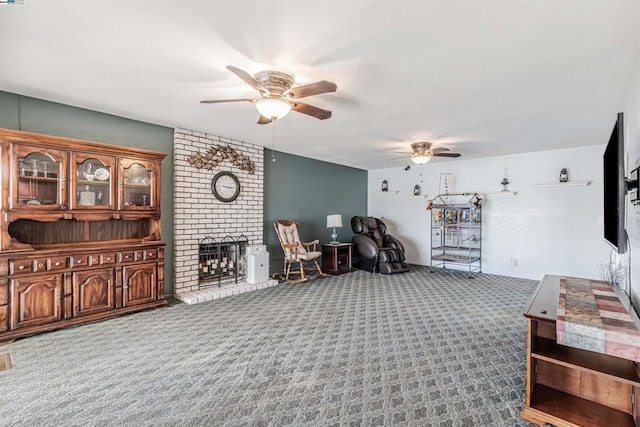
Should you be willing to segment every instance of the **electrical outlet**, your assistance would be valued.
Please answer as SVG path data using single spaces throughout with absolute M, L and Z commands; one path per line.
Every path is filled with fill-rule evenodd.
M 517 267 L 518 265 L 518 259 L 516 258 L 510 258 L 510 265 L 513 267 Z

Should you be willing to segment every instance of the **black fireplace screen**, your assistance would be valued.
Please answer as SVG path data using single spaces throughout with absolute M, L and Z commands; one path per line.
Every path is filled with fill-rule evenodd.
M 199 287 L 203 288 L 233 281 L 237 284 L 239 279 L 246 277 L 246 249 L 248 245 L 248 239 L 242 234 L 236 239 L 228 235 L 218 242 L 215 238 L 209 236 L 205 237 L 199 241 L 199 261 L 198 265 L 199 271 Z

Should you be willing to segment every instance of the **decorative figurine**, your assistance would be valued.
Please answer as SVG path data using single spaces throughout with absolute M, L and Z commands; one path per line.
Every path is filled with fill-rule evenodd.
M 508 186 L 509 182 L 510 183 L 509 179 L 505 176 L 502 180 L 501 183 L 503 186 L 502 192 L 507 192 L 509 191 Z
M 415 196 L 419 196 L 421 193 L 421 189 L 419 185 L 417 183 L 414 187 L 413 191 L 413 195 Z
M 568 176 L 568 172 L 566 168 L 562 168 L 560 172 L 559 178 L 559 182 L 561 183 L 565 183 L 568 182 L 569 177 Z
M 382 186 L 381 189 L 383 192 L 387 192 L 388 190 L 388 184 L 387 180 L 383 180 L 382 182 Z

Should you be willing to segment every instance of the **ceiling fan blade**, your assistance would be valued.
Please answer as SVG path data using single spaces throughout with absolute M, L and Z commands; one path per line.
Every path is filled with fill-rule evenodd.
M 436 152 L 432 154 L 432 156 L 437 157 L 447 157 L 456 158 L 461 156 L 461 154 L 459 153 L 438 153 Z
M 287 91 L 287 94 L 292 96 L 294 98 L 301 98 L 319 94 L 331 92 L 335 92 L 337 88 L 337 84 L 324 80 L 315 82 L 315 83 L 294 87 Z
M 262 115 L 260 115 L 259 119 L 257 122 L 257 124 L 262 124 L 260 125 L 268 124 L 272 122 L 272 119 L 269 118 Z
M 266 90 L 255 78 L 245 71 L 234 66 L 228 65 L 226 68 L 235 74 L 252 87 L 257 90 L 263 92 L 261 91 L 267 92 Z
M 253 99 L 227 99 L 225 100 L 203 100 L 199 102 L 202 103 L 209 104 L 216 103 L 238 102 L 246 101 L 253 102 L 257 100 Z
M 450 151 L 450 149 L 445 147 L 436 147 L 438 148 L 433 148 L 431 151 L 434 153 L 446 151 Z
M 331 111 L 325 110 L 305 103 L 299 102 L 293 102 L 292 109 L 298 112 L 309 115 L 318 119 L 322 120 L 330 118 L 332 115 Z
M 394 153 L 404 154 L 408 155 L 415 154 L 412 152 L 396 151 L 395 151 L 391 151 Z

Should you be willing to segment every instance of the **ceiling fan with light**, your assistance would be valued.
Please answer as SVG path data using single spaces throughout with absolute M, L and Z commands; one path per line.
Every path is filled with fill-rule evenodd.
M 295 79 L 292 74 L 280 71 L 271 70 L 261 71 L 252 76 L 248 72 L 228 64 L 227 68 L 260 93 L 260 98 L 256 99 L 245 98 L 241 99 L 211 100 L 202 100 L 201 103 L 217 103 L 249 101 L 253 103 L 260 114 L 257 124 L 267 124 L 284 117 L 292 110 L 323 120 L 331 117 L 332 112 L 298 101 L 297 99 L 330 92 L 335 92 L 337 88 L 336 84 L 325 80 L 301 86 L 294 86 Z
M 456 158 L 462 155 L 458 153 L 449 152 L 450 150 L 444 147 L 433 147 L 433 142 L 416 142 L 411 144 L 412 152 L 402 152 L 396 151 L 396 153 L 402 153 L 409 156 L 410 159 L 416 164 L 421 165 L 427 163 L 433 157 L 445 157 Z M 407 156 L 403 156 L 388 160 L 392 160 L 405 157 Z

